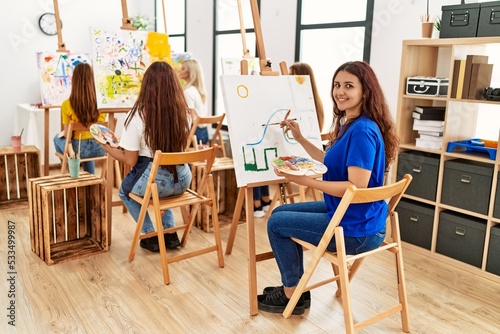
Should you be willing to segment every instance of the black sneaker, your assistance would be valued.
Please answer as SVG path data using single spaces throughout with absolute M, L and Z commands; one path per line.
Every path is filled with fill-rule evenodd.
M 178 248 L 181 244 L 177 234 L 176 232 L 172 233 L 165 233 L 164 235 L 165 245 L 167 249 L 174 249 Z
M 143 239 L 140 240 L 140 247 L 141 247 L 148 250 L 152 252 L 159 252 L 159 247 L 158 238 L 156 236 L 152 237 Z
M 270 293 L 258 295 L 258 309 L 262 311 L 273 313 L 282 313 L 285 309 L 289 301 L 284 292 L 284 288 L 282 286 L 273 289 Z M 297 303 L 291 314 L 298 315 L 303 314 L 305 310 L 305 304 L 302 296 Z
M 305 308 L 310 308 L 311 304 L 311 295 L 310 291 L 305 291 L 306 292 L 303 292 L 301 297 L 304 300 Z M 279 288 L 281 287 L 279 286 L 275 286 L 273 287 L 268 287 L 264 288 L 263 293 L 263 294 L 267 294 L 272 292 L 274 289 Z

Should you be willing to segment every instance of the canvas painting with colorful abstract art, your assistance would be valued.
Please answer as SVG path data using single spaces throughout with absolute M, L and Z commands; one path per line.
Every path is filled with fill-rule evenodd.
M 71 91 L 71 81 L 74 68 L 80 63 L 90 63 L 90 55 L 86 53 L 52 52 L 47 51 L 45 52 L 37 52 L 36 55 L 40 81 L 41 95 L 41 103 L 45 106 L 60 106 L 64 100 L 68 99 Z
M 149 65 L 156 61 L 165 61 L 172 65 L 170 47 L 168 41 L 168 34 L 146 31 L 114 30 L 113 31 L 91 28 L 91 51 L 97 95 L 98 108 L 129 108 L 133 106 L 139 93 L 143 76 Z

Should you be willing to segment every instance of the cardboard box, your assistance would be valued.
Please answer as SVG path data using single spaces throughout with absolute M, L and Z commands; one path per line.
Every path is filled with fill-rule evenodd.
M 478 218 L 449 211 L 442 211 L 440 214 L 437 241 L 436 252 L 480 268 L 482 265 L 482 261 L 485 241 L 486 229 L 486 221 Z
M 460 159 L 450 160 L 444 162 L 444 173 L 442 191 L 441 202 L 455 207 L 487 215 L 488 211 L 490 197 L 493 172 L 493 165 L 485 163 Z
M 496 225 L 491 228 L 490 233 L 490 237 L 488 255 L 486 267 L 486 271 L 500 276 L 500 225 Z
M 397 179 L 401 179 L 406 174 L 410 174 L 413 176 L 413 180 L 410 184 L 405 193 L 414 196 L 433 201 L 436 201 L 436 194 L 439 166 L 439 156 L 434 154 L 426 153 L 418 151 L 409 151 L 398 154 L 398 160 Z
M 400 201 L 396 209 L 398 213 L 401 238 L 404 241 L 430 250 L 431 248 L 434 214 L 435 211 L 433 206 L 403 198 Z
M 477 32 L 477 37 L 490 36 L 500 36 L 500 1 L 495 1 L 491 2 L 484 2 L 480 4 L 480 11 L 478 27 Z
M 471 3 L 469 4 L 465 4 L 442 6 L 442 24 L 440 32 L 440 38 L 453 38 L 476 37 L 478 26 L 480 9 L 481 3 Z

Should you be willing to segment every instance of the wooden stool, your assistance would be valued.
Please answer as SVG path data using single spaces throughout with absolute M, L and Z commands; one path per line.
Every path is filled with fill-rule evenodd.
M 68 174 L 42 177 L 29 180 L 29 197 L 31 250 L 49 265 L 68 260 L 75 259 L 108 251 L 108 234 L 106 216 L 106 181 L 91 174 L 84 172 L 77 178 L 71 178 Z
M 0 147 L 0 207 L 4 208 L 22 206 L 28 204 L 28 179 L 41 176 L 40 154 L 39 150 L 34 146 L 21 146 L 21 150 L 17 152 L 10 146 Z

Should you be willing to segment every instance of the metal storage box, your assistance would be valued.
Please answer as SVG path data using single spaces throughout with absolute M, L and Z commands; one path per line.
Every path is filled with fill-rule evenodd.
M 442 211 L 440 215 L 438 233 L 437 239 L 436 252 L 450 257 L 477 267 L 481 267 L 486 233 L 486 221 L 481 219 L 449 211 Z
M 493 216 L 497 218 L 500 218 L 500 172 L 498 172 L 497 177 L 497 185 L 495 199 L 494 205 L 494 209 Z
M 413 175 L 413 180 L 410 184 L 405 193 L 414 196 L 433 201 L 436 201 L 436 194 L 438 174 L 439 164 L 439 155 L 416 151 L 409 151 L 398 154 L 398 160 L 397 179 L 401 179 L 407 173 Z
M 415 77 L 408 77 L 406 87 L 406 94 L 409 95 L 439 96 L 446 96 L 448 91 L 449 79 L 445 78 L 429 77 L 417 76 Z
M 487 215 L 488 211 L 490 197 L 493 172 L 493 165 L 490 164 L 462 159 L 445 161 L 444 166 L 444 172 L 441 203 L 450 205 L 467 210 Z
M 477 37 L 490 36 L 500 36 L 500 1 L 489 2 L 481 3 L 480 10 L 479 20 L 477 32 Z
M 442 6 L 442 24 L 440 32 L 440 38 L 452 38 L 475 37 L 477 33 L 480 9 L 480 3 L 472 3 L 470 4 L 466 4 Z
M 497 226 L 492 227 L 490 231 L 490 238 L 488 254 L 487 262 L 486 267 L 486 271 L 500 276 L 500 225 L 495 225 Z
M 434 207 L 429 205 L 406 199 L 401 199 L 396 209 L 397 213 L 398 211 L 401 239 L 404 241 L 430 250 L 431 246 L 434 215 Z

